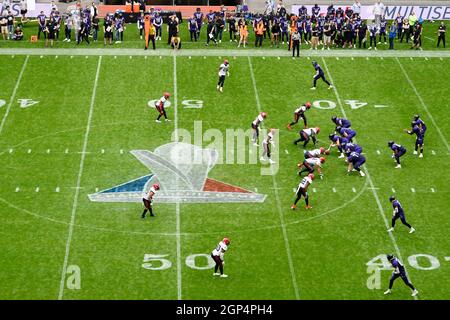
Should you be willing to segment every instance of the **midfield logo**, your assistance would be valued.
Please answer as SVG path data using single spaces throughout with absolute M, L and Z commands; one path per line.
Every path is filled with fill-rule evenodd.
M 88 195 L 91 201 L 100 202 L 141 202 L 143 193 L 148 192 L 153 183 L 159 183 L 161 188 L 155 197 L 155 202 L 164 203 L 175 203 L 179 202 L 192 203 L 225 203 L 248 202 L 264 202 L 266 195 L 256 193 L 225 183 L 207 177 L 209 172 L 217 162 L 218 152 L 214 149 L 205 149 L 191 144 L 174 142 L 157 147 L 153 153 L 147 150 L 132 150 L 132 154 L 153 173 L 138 178 L 102 191 Z

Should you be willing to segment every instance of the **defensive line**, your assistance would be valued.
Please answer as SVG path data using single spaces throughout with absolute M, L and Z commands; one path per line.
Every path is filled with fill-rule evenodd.
M 296 300 L 300 299 L 296 276 L 292 257 L 286 228 L 282 209 L 281 205 L 276 177 L 272 170 L 272 181 L 276 200 L 279 217 L 287 255 L 293 286 L 295 293 Z M 260 101 L 257 87 L 250 55 L 248 58 L 249 67 L 257 106 L 258 112 L 262 112 L 262 109 Z
M 282 49 L 248 49 L 244 50 L 232 49 L 183 49 L 176 52 L 171 49 L 160 49 L 153 51 L 129 48 L 116 48 L 111 50 L 100 48 L 74 48 L 70 49 L 56 48 L 0 48 L 0 55 L 30 55 L 43 57 L 46 56 L 69 56 L 72 58 L 75 56 L 83 56 L 87 57 L 92 56 L 128 56 L 172 57 L 174 55 L 179 56 L 196 57 L 200 56 L 207 57 L 282 57 L 292 58 L 292 52 Z M 450 51 L 435 50 L 431 51 L 390 50 L 377 51 L 361 50 L 352 50 L 354 51 L 342 50 L 325 51 L 305 50 L 300 50 L 300 58 L 317 57 L 329 57 L 356 58 L 360 57 L 371 58 L 399 58 L 403 57 L 410 58 L 450 58 Z
M 102 59 L 101 55 L 98 60 L 97 68 L 95 77 L 88 118 L 86 128 L 83 144 L 83 151 L 81 155 L 78 176 L 72 208 L 71 217 L 69 227 L 64 260 L 61 275 L 60 288 L 58 297 L 58 301 L 63 299 L 68 260 L 69 260 L 71 241 L 72 241 L 73 229 L 77 210 L 79 194 L 80 187 L 86 153 L 90 130 L 93 113 L 94 109 L 95 99 L 101 65 Z
M 384 230 L 389 230 L 389 224 L 386 218 L 383 206 L 382 206 L 377 190 L 371 177 L 367 163 L 365 163 L 366 178 L 367 178 L 370 185 L 370 188 L 375 199 L 379 210 L 378 210 L 384 222 L 386 229 Z M 326 62 L 323 57 L 322 60 L 324 66 L 333 86 L 333 90 L 339 105 L 341 112 L 344 117 L 348 119 L 339 94 L 336 87 L 336 84 L 333 79 Z M 389 235 L 394 246 L 397 255 L 400 260 L 403 261 L 399 246 L 398 245 L 395 236 L 390 231 Z M 414 300 L 418 300 L 418 296 L 414 296 Z M 355 143 L 357 143 L 356 138 L 354 138 Z M 406 272 L 406 265 L 405 270 Z

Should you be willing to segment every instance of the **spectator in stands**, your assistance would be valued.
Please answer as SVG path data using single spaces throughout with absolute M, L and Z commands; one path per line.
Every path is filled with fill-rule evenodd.
M 442 40 L 443 46 L 445 49 L 446 47 L 445 35 L 446 33 L 446 26 L 444 21 L 442 21 L 438 29 L 438 38 L 437 47 L 439 47 Z
M 394 49 L 394 41 L 396 37 L 397 30 L 396 21 L 393 21 L 390 27 L 389 32 L 389 49 L 392 50 Z
M 378 28 L 380 27 L 381 17 L 384 16 L 385 7 L 383 3 L 381 1 L 378 1 L 374 4 L 373 9 L 373 13 L 375 17 L 375 22 Z
M 17 26 L 14 32 L 12 39 L 18 41 L 23 39 L 23 32 L 21 28 L 19 27 L 21 26 Z
M 239 33 L 240 38 L 238 46 L 239 48 L 241 45 L 242 44 L 245 49 L 245 45 L 246 47 L 248 36 L 248 31 L 247 24 L 244 18 L 241 18 L 238 23 Z
M 27 0 L 20 0 L 20 6 L 21 22 L 23 23 L 27 22 L 26 14 L 27 12 Z
M 352 6 L 352 9 L 355 17 L 360 17 L 361 11 L 361 5 L 360 1 L 356 0 Z

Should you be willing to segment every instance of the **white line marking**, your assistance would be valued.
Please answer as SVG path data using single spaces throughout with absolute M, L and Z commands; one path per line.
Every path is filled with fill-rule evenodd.
M 75 193 L 72 207 L 71 218 L 69 226 L 68 235 L 66 243 L 65 254 L 63 265 L 61 273 L 60 288 L 58 297 L 59 301 L 63 299 L 65 283 L 65 279 L 69 257 L 74 225 L 78 203 L 79 193 L 84 165 L 85 153 L 82 153 L 80 159 L 79 170 L 77 178 L 77 185 Z M 87 147 L 91 124 L 94 109 L 95 99 L 97 87 L 101 65 L 102 60 L 102 56 L 99 56 L 92 94 L 88 118 L 84 137 L 83 148 L 83 152 L 87 151 Z
M 286 149 L 285 148 L 285 153 L 288 154 L 289 154 L 289 151 Z
M 67 154 L 69 153 L 69 149 L 66 148 L 64 153 Z
M 379 156 L 381 154 L 380 150 L 376 150 L 376 152 Z
M 38 187 L 36 187 L 35 192 L 39 192 L 40 190 L 40 188 Z
M 378 194 L 375 187 L 372 179 L 370 175 L 369 169 L 366 162 L 365 166 L 366 176 L 371 188 L 372 192 L 377 204 L 379 211 L 381 217 L 384 223 L 386 230 L 390 228 L 389 223 L 385 215 L 384 209 L 382 205 Z M 333 90 L 337 99 L 341 112 L 344 117 L 348 119 L 340 97 L 336 87 L 336 83 L 334 82 L 331 74 L 324 58 L 322 58 L 323 64 L 328 75 L 333 85 Z M 390 235 L 391 241 L 394 246 L 397 256 L 402 262 L 403 259 L 395 237 L 392 232 L 388 234 Z M 414 296 L 414 299 L 417 300 L 417 296 Z M 356 144 L 358 142 L 354 139 Z M 405 270 L 406 272 L 406 265 Z
M 99 188 L 97 186 L 95 189 L 95 192 L 98 192 L 99 190 Z
M 280 222 L 282 231 L 288 260 L 291 276 L 293 286 L 295 294 L 296 299 L 299 300 L 300 298 L 299 293 L 294 266 L 293 262 L 286 228 L 282 209 L 279 195 L 277 182 L 276 179 L 275 174 L 272 174 L 272 179 L 273 185 L 275 189 L 275 194 Z M 260 101 L 252 64 L 251 59 L 248 55 L 248 60 L 251 78 L 255 95 L 256 104 L 259 112 L 262 112 L 262 109 Z
M 55 58 L 56 59 L 59 57 L 56 55 Z
M 132 59 L 132 56 L 129 56 L 129 59 Z
M 49 154 L 51 150 L 49 148 L 48 150 L 47 148 L 46 153 Z
M 450 261 L 450 257 L 444 257 L 445 261 Z
M 120 154 L 123 154 L 124 153 L 123 149 L 120 149 Z
M 396 58 L 397 61 L 404 75 L 414 92 L 418 98 L 422 106 L 426 112 L 428 117 L 429 117 L 439 135 L 440 135 L 441 139 L 446 147 L 448 152 L 450 152 L 450 147 L 448 143 L 443 134 L 438 126 L 429 110 L 421 96 L 417 90 L 411 79 L 404 68 L 402 64 L 398 58 Z
M 313 188 L 313 192 L 316 193 L 317 192 L 316 188 Z M 294 191 L 296 190 L 295 188 Z
M 105 152 L 105 150 L 103 149 L 101 149 L 101 153 L 104 154 Z
M 337 191 L 335 187 L 333 187 L 332 190 L 335 194 Z
M 149 57 L 145 56 L 144 59 L 147 59 Z
M 415 193 L 417 191 L 413 188 L 410 188 L 411 192 Z
M 60 187 L 57 187 L 55 190 L 55 192 L 59 193 L 60 191 Z
M 429 60 L 426 56 L 425 59 L 427 62 Z
M 16 187 L 15 192 L 19 192 L 20 190 L 20 188 L 18 187 Z
M 178 201 L 176 204 L 176 238 L 177 246 L 176 244 L 177 252 L 177 296 L 178 300 L 182 300 L 182 276 L 181 253 L 181 235 L 180 237 L 181 229 L 181 225 L 180 204 Z M 178 133 L 178 112 L 177 89 L 177 66 L 176 55 L 173 55 L 173 70 L 174 92 L 174 134 L 175 142 L 178 142 L 179 138 Z M 178 181 L 175 182 L 178 184 Z
M 433 188 L 431 188 L 431 192 L 434 193 L 435 193 L 435 189 Z
M 13 154 L 13 149 L 11 147 L 9 150 L 10 155 L 12 152 Z
M 10 111 L 13 101 L 15 101 L 15 99 L 16 93 L 20 84 L 25 69 L 29 58 L 29 56 L 27 55 L 22 66 L 22 68 L 19 74 L 18 79 L 15 86 L 6 110 L 4 115 L 0 124 L 0 135 L 1 135 L 3 128 Z
M 395 193 L 396 193 L 396 190 L 393 188 L 391 188 L 392 192 Z
M 339 60 L 339 57 L 336 57 L 336 60 Z
M 33 151 L 30 149 L 28 149 L 27 152 L 29 154 Z
M 410 57 L 410 60 L 413 60 L 413 57 Z
M 436 155 L 436 152 L 433 150 L 431 151 L 432 155 Z
M 375 108 L 388 108 L 388 106 L 384 105 L 374 105 Z
M 353 186 L 352 188 L 352 192 L 356 193 L 356 190 Z

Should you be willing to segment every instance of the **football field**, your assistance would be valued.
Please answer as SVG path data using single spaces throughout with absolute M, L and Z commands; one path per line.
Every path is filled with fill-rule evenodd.
M 299 59 L 283 56 L 232 56 L 218 50 L 216 55 L 175 55 L 168 50 L 161 55 L 1 55 L 0 108 L 0 299 L 281 299 L 415 299 L 400 279 L 395 282 L 392 295 L 384 296 L 392 272 L 385 257 L 390 252 L 404 263 L 411 281 L 419 291 L 418 299 L 450 299 L 450 240 L 449 236 L 450 126 L 448 92 L 450 61 L 448 57 L 304 57 Z M 294 109 L 307 101 L 314 103 L 307 115 L 310 127 L 320 127 L 318 147 L 329 147 L 328 135 L 334 131 L 333 115 L 350 118 L 367 161 L 363 168 L 367 175 L 363 177 L 347 169 L 336 148 L 332 148 L 323 169 L 323 180 L 317 175 L 308 191 L 312 210 L 305 210 L 303 198 L 295 211 L 290 209 L 299 181 L 297 163 L 304 159 L 302 146 L 292 144 L 303 125 L 300 121 L 291 132 L 285 126 L 292 121 Z M 136 191 L 151 173 L 159 177 L 162 191 L 175 188 L 161 182 L 163 176 L 169 181 L 205 179 L 250 194 L 239 202 L 224 199 L 189 201 L 181 197 L 165 201 L 154 200 L 155 217 L 140 218 L 143 208 L 141 201 L 124 201 L 118 195 L 123 191 Z M 202 173 L 181 165 L 179 176 L 161 167 L 150 169 L 138 156 L 171 145 L 189 144 L 218 151 L 218 161 Z M 262 146 L 255 148 L 247 138 L 239 148 L 233 133 L 248 129 L 260 111 L 268 112 L 263 128 L 278 128 L 273 152 L 276 165 L 258 161 Z M 423 159 L 413 155 L 415 137 L 404 133 L 414 114 L 419 114 L 428 126 Z M 232 240 L 225 257 L 226 279 L 213 277 L 213 262 L 208 255 L 224 236 Z M 388 233 L 392 212 L 389 195 L 395 195 L 405 208 L 407 221 L 417 230 L 412 235 L 398 220 L 394 233 Z M 169 122 L 155 123 L 157 112 L 152 104 L 165 91 L 170 92 Z M 329 90 L 323 82 L 312 92 L 313 58 L 321 65 L 334 88 Z M 408 148 L 400 169 L 396 169 L 387 143 L 390 139 Z M 224 58 L 230 60 L 230 76 L 226 79 L 223 93 L 216 91 L 218 69 Z M 243 149 L 245 158 L 238 160 Z

